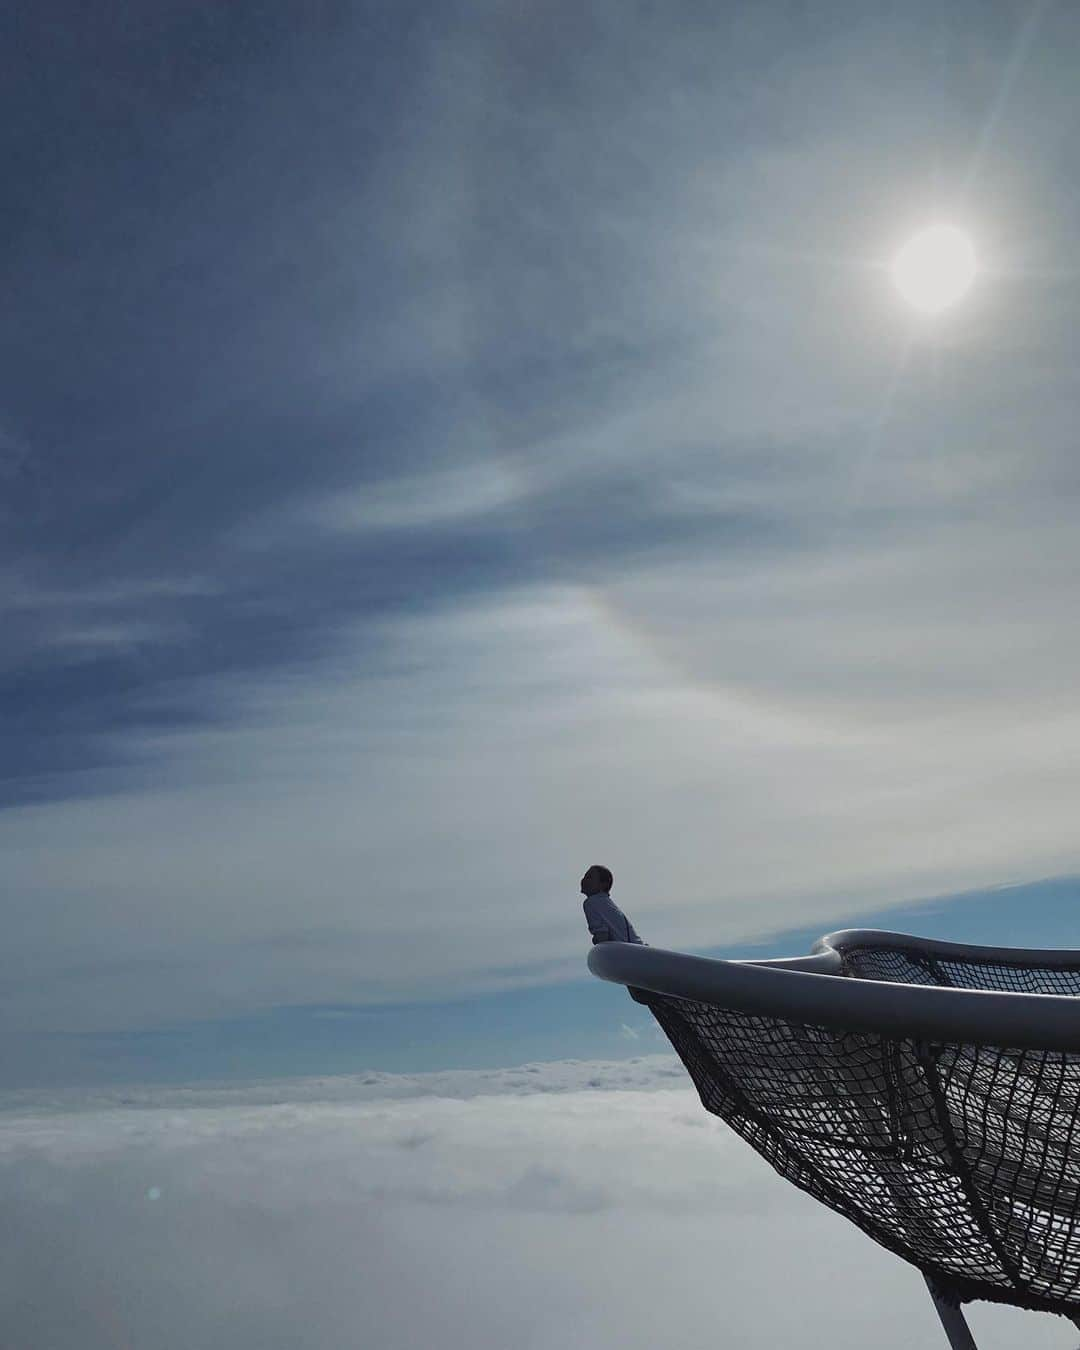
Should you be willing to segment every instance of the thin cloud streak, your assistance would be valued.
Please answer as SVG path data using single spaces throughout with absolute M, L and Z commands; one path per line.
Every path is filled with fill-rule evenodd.
M 947 710 L 943 643 L 904 633 L 908 678 L 876 677 L 872 688 L 852 665 L 868 620 L 858 619 L 846 654 L 837 628 L 827 649 L 814 642 L 815 578 L 806 577 L 807 604 L 788 581 L 776 592 L 795 611 L 781 623 L 735 586 L 714 658 L 697 641 L 681 671 L 679 640 L 706 627 L 678 573 L 659 586 L 653 573 L 612 612 L 598 608 L 588 592 L 552 592 L 387 628 L 391 659 L 381 677 L 355 677 L 347 660 L 323 676 L 235 684 L 219 730 L 181 731 L 145 747 L 143 781 L 121 796 L 6 812 L 0 828 L 11 892 L 10 972 L 34 968 L 38 981 L 9 988 L 7 1023 L 29 1030 L 148 1028 L 185 1018 L 228 1017 L 269 1005 L 435 998 L 529 982 L 528 969 L 580 973 L 583 930 L 565 858 L 598 854 L 616 859 L 622 894 L 650 941 L 710 948 L 804 923 L 809 913 L 834 926 L 874 907 L 1029 876 L 1077 870 L 1071 809 L 1075 715 L 1051 680 L 1021 718 L 1002 718 L 1027 670 L 1026 651 L 977 689 L 968 669 L 1004 661 L 1008 635 L 988 630 L 988 649 L 951 648 L 958 708 Z M 937 681 L 922 700 L 911 700 L 912 678 L 926 668 Z M 154 784 L 155 765 L 167 753 L 173 768 L 168 784 Z M 910 586 L 906 564 L 883 579 Z M 506 975 L 509 925 L 516 973 Z M 732 639 L 748 668 L 733 666 Z M 834 688 L 849 668 L 850 691 Z

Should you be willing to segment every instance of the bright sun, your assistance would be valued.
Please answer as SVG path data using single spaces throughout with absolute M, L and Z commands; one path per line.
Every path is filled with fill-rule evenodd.
M 958 229 L 945 225 L 938 225 L 922 231 L 909 240 L 897 254 L 892 265 L 893 280 L 901 295 L 911 304 L 925 313 L 938 313 L 961 299 L 971 286 L 976 270 L 975 253 L 970 239 Z

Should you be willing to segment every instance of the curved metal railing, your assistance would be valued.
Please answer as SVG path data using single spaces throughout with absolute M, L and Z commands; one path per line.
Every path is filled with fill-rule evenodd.
M 727 1009 L 840 1030 L 935 1041 L 1080 1053 L 1080 950 L 1000 948 L 939 941 L 884 931 L 849 929 L 820 938 L 810 956 L 767 961 L 733 961 L 700 957 L 649 946 L 613 942 L 598 944 L 589 951 L 588 966 L 597 977 L 648 992 L 696 1001 Z M 1005 991 L 1000 988 L 946 987 L 933 981 L 933 969 L 948 963 L 1026 974 L 1029 986 L 1060 989 L 1063 977 L 1075 971 L 1075 993 Z M 900 978 L 870 978 L 850 964 L 849 957 L 858 951 L 895 952 L 924 959 L 928 972 L 919 983 L 906 983 Z M 1047 974 L 1040 986 L 1039 971 Z
M 954 1350 L 975 1346 L 958 1304 L 978 1298 L 1063 1314 L 1080 1323 L 1080 951 L 999 948 L 945 942 L 873 930 L 847 930 L 822 937 L 809 957 L 759 962 L 708 959 L 639 945 L 607 943 L 592 947 L 588 964 L 595 975 L 625 985 L 647 1005 L 685 1065 L 706 1109 L 727 1121 L 781 1176 L 860 1227 L 869 1237 L 922 1270 Z

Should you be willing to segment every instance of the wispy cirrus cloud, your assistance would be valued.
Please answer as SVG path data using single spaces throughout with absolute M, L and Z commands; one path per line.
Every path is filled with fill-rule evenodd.
M 898 14 L 827 5 L 793 18 L 760 6 L 663 10 L 628 24 L 620 7 L 476 6 L 423 23 L 368 24 L 347 10 L 287 22 L 239 3 L 223 14 L 164 10 L 139 22 L 27 22 L 19 66 L 4 85 L 13 135 L 52 149 L 9 174 L 12 232 L 5 246 L 2 610 L 3 812 L 12 1027 L 113 1030 L 290 1004 L 442 997 L 581 970 L 572 858 L 607 856 L 652 939 L 708 947 L 929 894 L 1076 869 L 1073 669 L 1074 296 L 1062 270 L 1074 255 L 1075 187 L 1066 163 L 1076 16 L 1049 9 L 1027 36 L 1009 107 L 984 136 L 1018 32 L 1012 7 L 992 6 L 974 23 L 917 3 Z M 896 307 L 882 263 L 903 232 L 944 209 L 966 212 L 983 270 L 969 305 L 928 333 Z M 45 519 L 25 464 L 50 484 Z

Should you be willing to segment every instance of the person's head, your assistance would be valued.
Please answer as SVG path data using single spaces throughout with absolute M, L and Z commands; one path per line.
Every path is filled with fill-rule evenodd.
M 610 892 L 614 880 L 612 872 L 606 867 L 598 865 L 592 865 L 586 872 L 582 878 L 580 884 L 581 892 L 587 896 L 603 892 Z

